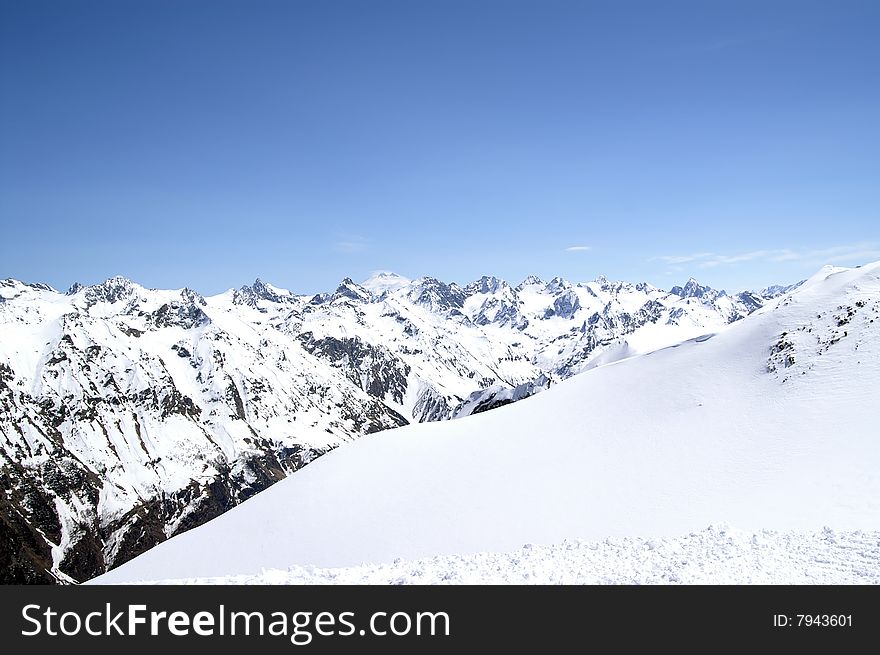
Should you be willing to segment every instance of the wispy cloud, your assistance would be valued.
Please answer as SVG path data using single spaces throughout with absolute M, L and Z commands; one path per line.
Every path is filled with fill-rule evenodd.
M 681 265 L 690 264 L 705 269 L 757 261 L 778 263 L 787 262 L 798 262 L 805 265 L 842 264 L 864 263 L 873 259 L 880 259 L 880 244 L 872 241 L 848 245 L 842 245 L 819 249 L 793 249 L 789 248 L 757 250 L 731 254 L 704 252 L 682 255 L 669 255 L 654 257 L 651 261 L 661 261 L 676 270 L 681 270 Z
M 591 250 L 592 248 L 591 246 L 581 245 L 576 245 L 574 246 L 570 246 L 565 249 L 566 252 L 585 252 Z
M 348 254 L 364 252 L 370 248 L 371 242 L 368 238 L 358 235 L 354 235 L 347 234 L 338 237 L 333 244 L 333 250 L 340 253 L 348 253 Z

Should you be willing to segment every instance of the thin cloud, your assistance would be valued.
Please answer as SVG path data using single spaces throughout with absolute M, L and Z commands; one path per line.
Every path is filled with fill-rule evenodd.
M 676 265 L 688 263 L 713 256 L 713 253 L 697 253 L 699 254 L 668 256 L 660 256 L 652 259 L 662 261 L 670 265 Z
M 591 246 L 581 245 L 576 245 L 574 246 L 570 246 L 565 249 L 566 252 L 585 252 L 591 250 L 592 248 Z
M 708 269 L 754 261 L 781 263 L 786 262 L 797 262 L 806 265 L 833 263 L 845 264 L 860 263 L 880 258 L 880 244 L 872 242 L 835 246 L 822 249 L 803 249 L 799 250 L 787 248 L 758 250 L 732 254 L 723 254 L 708 252 L 680 255 L 670 255 L 654 257 L 651 261 L 660 261 L 671 267 L 678 267 L 683 264 L 694 264 L 699 268 Z

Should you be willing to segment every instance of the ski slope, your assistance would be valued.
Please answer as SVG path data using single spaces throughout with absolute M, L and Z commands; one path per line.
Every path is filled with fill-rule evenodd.
M 674 537 L 723 521 L 745 530 L 877 530 L 880 526 L 880 329 L 880 262 L 855 269 L 825 268 L 798 289 L 716 334 L 595 368 L 522 402 L 456 421 L 415 425 L 367 436 L 328 455 L 202 527 L 177 536 L 94 581 L 100 583 L 258 574 L 263 569 L 287 569 L 291 566 L 345 567 L 443 555 L 509 551 L 526 543 L 553 544 L 568 539 L 600 540 L 631 536 Z
M 828 528 L 815 532 L 740 531 L 725 525 L 714 525 L 700 531 L 673 538 L 624 537 L 595 541 L 569 540 L 549 545 L 524 544 L 521 548 L 503 553 L 485 552 L 466 555 L 439 555 L 412 561 L 397 559 L 390 563 L 361 565 L 341 568 L 319 568 L 293 565 L 285 569 L 268 569 L 248 575 L 163 580 L 146 584 L 273 584 L 518 584 L 880 584 L 880 531 L 839 532 Z

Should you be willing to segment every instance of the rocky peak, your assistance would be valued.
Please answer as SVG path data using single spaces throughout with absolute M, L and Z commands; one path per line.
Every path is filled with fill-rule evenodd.
M 100 302 L 112 304 L 122 301 L 128 301 L 135 292 L 135 284 L 130 280 L 122 276 L 114 276 L 99 284 L 91 286 L 85 288 L 86 305 L 89 307 Z
M 571 284 L 562 277 L 556 276 L 546 285 L 545 290 L 550 293 L 554 294 L 559 292 L 570 288 Z
M 252 286 L 243 286 L 234 292 L 233 297 L 233 303 L 243 305 L 247 305 L 256 308 L 259 300 L 262 300 L 278 304 L 283 304 L 293 302 L 294 298 L 290 292 L 284 289 L 280 289 L 257 278 Z
M 56 289 L 49 285 L 44 283 L 30 283 L 26 285 L 35 290 L 42 291 L 53 292 L 57 293 Z
M 478 280 L 466 286 L 464 290 L 468 295 L 473 295 L 478 293 L 487 294 L 493 294 L 504 288 L 509 287 L 508 283 L 494 276 L 483 276 Z
M 517 291 L 520 291 L 526 287 L 535 285 L 546 286 L 546 283 L 539 277 L 535 275 L 530 275 L 524 279 L 516 288 Z
M 147 315 L 147 322 L 157 328 L 178 327 L 185 329 L 190 329 L 203 326 L 209 323 L 210 319 L 198 305 L 196 301 L 191 301 L 165 303 L 155 311 Z
M 351 278 L 346 277 L 337 288 L 330 300 L 336 300 L 344 298 L 357 302 L 368 302 L 372 299 L 370 293 L 365 289 L 356 283 Z
M 750 292 L 746 291 L 740 293 L 735 296 L 736 300 L 743 305 L 743 306 L 748 314 L 763 306 L 763 303 L 761 298 Z
M 724 291 L 717 291 L 708 286 L 700 285 L 695 278 L 691 277 L 684 286 L 674 286 L 670 292 L 682 298 L 693 298 L 710 300 L 716 297 L 726 295 Z
M 453 283 L 448 285 L 434 278 L 426 277 L 417 283 L 409 295 L 410 300 L 415 304 L 428 307 L 433 310 L 445 311 L 451 309 L 462 309 L 467 295 L 459 286 Z
M 572 289 L 568 289 L 554 300 L 553 306 L 545 311 L 544 318 L 559 317 L 565 319 L 572 319 L 581 307 L 578 294 Z
M 203 296 L 197 292 L 187 287 L 181 290 L 181 298 L 187 303 L 194 305 L 198 305 L 203 307 L 207 305 L 207 303 Z

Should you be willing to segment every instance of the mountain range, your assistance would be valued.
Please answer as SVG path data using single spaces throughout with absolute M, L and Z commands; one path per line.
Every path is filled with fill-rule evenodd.
M 646 283 L 611 282 L 603 277 L 584 283 L 530 277 L 515 286 L 492 276 L 462 286 L 428 277 L 413 281 L 391 273 L 377 273 L 360 285 L 347 278 L 331 293 L 303 296 L 261 281 L 206 298 L 192 289 L 154 290 L 119 276 L 93 286 L 73 285 L 67 292 L 10 279 L 0 281 L 0 573 L 2 582 L 80 582 L 114 568 L 173 536 L 213 519 L 344 443 L 367 434 L 416 423 L 460 418 L 519 401 L 584 371 L 716 331 L 791 293 L 798 285 L 730 294 L 690 281 L 665 292 Z
M 743 320 L 667 347 L 592 368 L 522 402 L 458 420 L 420 424 L 369 435 L 331 453 L 219 518 L 166 542 L 95 580 L 99 583 L 181 580 L 200 582 L 505 582 L 783 582 L 876 582 L 880 551 L 880 403 L 880 266 L 880 262 L 853 269 L 825 267 L 798 288 L 764 304 Z

